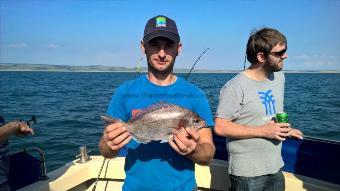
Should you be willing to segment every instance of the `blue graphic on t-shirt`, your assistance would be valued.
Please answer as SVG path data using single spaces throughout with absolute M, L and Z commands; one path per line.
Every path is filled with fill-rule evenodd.
M 262 100 L 262 104 L 263 104 L 266 110 L 266 115 L 272 115 L 276 113 L 275 106 L 275 101 L 274 97 L 272 93 L 272 90 L 267 90 L 269 91 L 259 92 L 257 93 L 260 94 L 260 99 Z

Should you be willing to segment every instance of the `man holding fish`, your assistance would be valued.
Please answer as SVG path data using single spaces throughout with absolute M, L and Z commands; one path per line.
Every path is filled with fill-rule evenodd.
M 209 104 L 202 90 L 173 73 L 173 69 L 176 58 L 180 52 L 182 47 L 176 24 L 173 20 L 165 16 L 160 15 L 150 19 L 145 26 L 143 41 L 141 43 L 141 49 L 146 55 L 148 66 L 148 73 L 134 80 L 126 82 L 116 90 L 109 105 L 106 116 L 101 117 L 107 122 L 99 146 L 102 156 L 109 158 L 117 156 L 120 150 L 124 147 L 128 150 L 125 163 L 126 178 L 122 190 L 196 190 L 196 183 L 194 173 L 194 163 L 207 164 L 212 160 L 215 152 L 211 129 L 206 127 L 214 126 Z

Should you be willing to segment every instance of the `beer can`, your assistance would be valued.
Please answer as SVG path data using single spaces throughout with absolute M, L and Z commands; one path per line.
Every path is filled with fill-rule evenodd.
M 280 112 L 276 114 L 276 122 L 279 123 L 288 123 L 288 114 L 283 112 Z

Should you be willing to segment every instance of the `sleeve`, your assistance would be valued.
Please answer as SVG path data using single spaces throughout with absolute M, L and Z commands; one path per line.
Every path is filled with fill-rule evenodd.
M 128 114 L 126 104 L 126 96 L 123 95 L 127 95 L 127 89 L 128 89 L 125 84 L 124 84 L 117 88 L 117 89 L 112 97 L 107 110 L 107 114 L 112 117 L 118 119 L 120 119 L 125 122 L 128 120 Z
M 240 115 L 240 112 L 242 108 L 242 101 L 244 96 L 241 87 L 236 86 L 231 83 L 226 83 L 223 87 L 220 92 L 219 102 L 216 113 L 216 117 L 224 119 L 231 120 L 237 119 Z
M 205 95 L 202 90 L 199 89 L 198 92 L 198 96 L 196 100 L 196 102 L 194 106 L 194 110 L 205 122 L 207 127 L 213 127 L 214 125 L 214 123 L 212 115 L 210 106 L 208 101 Z

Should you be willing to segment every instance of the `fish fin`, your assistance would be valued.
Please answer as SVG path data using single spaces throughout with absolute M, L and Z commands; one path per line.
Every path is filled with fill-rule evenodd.
M 112 116 L 104 115 L 99 115 L 100 118 L 104 121 L 106 126 L 117 122 L 122 122 L 122 120 L 114 118 L 110 117 Z
M 171 134 L 169 135 L 167 140 L 170 141 L 170 140 L 174 140 L 174 138 L 173 134 Z
M 167 140 L 161 140 L 160 143 L 167 143 L 169 141 Z
M 143 139 L 133 136 L 132 137 L 137 143 L 142 144 L 146 144 L 150 142 L 152 140 L 147 139 Z
M 173 136 L 173 134 L 169 134 L 171 135 L 168 135 L 167 139 L 161 140 L 160 143 L 166 143 L 174 139 Z
M 160 108 L 175 107 L 179 107 L 177 105 L 162 101 L 154 104 L 155 105 L 156 105 Z
M 137 136 L 134 134 L 130 132 L 130 134 L 131 134 L 133 139 L 138 143 L 142 144 L 146 144 L 150 142 L 152 140 L 143 138 Z

